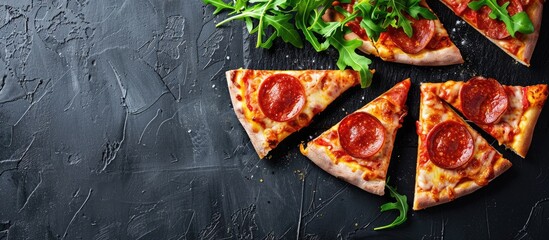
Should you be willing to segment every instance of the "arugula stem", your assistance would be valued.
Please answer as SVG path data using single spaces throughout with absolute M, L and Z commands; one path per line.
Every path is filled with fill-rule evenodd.
M 258 26 L 258 35 L 257 39 L 256 48 L 259 48 L 262 42 L 263 28 L 263 20 L 266 12 L 268 8 L 271 4 L 273 0 L 269 0 L 265 5 L 260 15 Z
M 228 18 L 216 24 L 215 26 L 218 27 L 224 24 L 234 20 L 243 18 L 248 17 L 259 17 L 259 14 L 255 14 L 255 13 L 250 12 L 248 13 L 242 13 Z

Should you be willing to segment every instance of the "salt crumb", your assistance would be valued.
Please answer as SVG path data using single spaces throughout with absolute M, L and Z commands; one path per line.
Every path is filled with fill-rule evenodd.
M 345 111 L 345 108 L 342 108 L 342 111 Z
M 215 88 L 215 84 L 214 85 L 213 83 L 212 88 Z
M 226 56 L 226 59 L 229 60 L 230 60 L 230 56 Z
M 193 131 L 190 129 L 186 132 L 191 133 Z

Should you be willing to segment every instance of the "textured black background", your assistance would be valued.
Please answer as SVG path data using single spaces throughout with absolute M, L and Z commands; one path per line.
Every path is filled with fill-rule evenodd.
M 375 232 L 372 228 L 392 222 L 397 213 L 379 213 L 379 206 L 392 199 L 369 194 L 326 174 L 299 153 L 297 145 L 316 136 L 402 79 L 411 76 L 413 83 L 408 102 L 410 113 L 398 134 L 389 171 L 391 183 L 408 196 L 410 205 L 413 197 L 417 139 L 414 123 L 418 115 L 419 83 L 452 79 L 464 80 L 476 74 L 494 77 L 506 84 L 524 84 L 547 83 L 549 76 L 549 32 L 543 29 L 530 68 L 518 64 L 435 0 L 430 2 L 463 54 L 467 63 L 457 66 L 432 68 L 401 65 L 374 59 L 372 66 L 377 69 L 372 86 L 367 89 L 354 88 L 345 93 L 316 118 L 310 126 L 288 138 L 265 160 L 259 160 L 231 107 L 224 75 L 225 70 L 237 68 L 276 69 L 335 69 L 337 54 L 334 50 L 316 54 L 309 46 L 299 50 L 277 41 L 271 50 L 254 49 L 255 38 L 247 35 L 241 23 L 234 23 L 221 28 L 213 26 L 223 17 L 212 17 L 213 9 L 196 0 L 59 0 L 39 1 L 2 0 L 0 4 L 0 239 L 279 239 L 307 238 L 312 239 L 359 238 L 371 236 L 388 239 L 540 239 L 549 236 L 549 147 L 549 112 L 546 108 L 540 117 L 529 154 L 525 160 L 498 146 L 499 150 L 515 164 L 512 168 L 485 188 L 451 203 L 416 212 L 410 212 L 408 221 L 398 229 Z M 547 17 L 542 26 L 549 26 Z M 496 146 L 495 140 L 485 135 Z

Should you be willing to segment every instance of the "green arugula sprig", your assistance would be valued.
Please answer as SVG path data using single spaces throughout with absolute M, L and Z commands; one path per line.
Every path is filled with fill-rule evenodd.
M 496 19 L 500 20 L 504 22 L 507 30 L 512 37 L 515 37 L 516 32 L 524 33 L 525 34 L 529 34 L 534 32 L 534 26 L 526 12 L 522 11 L 515 14 L 516 15 L 511 16 L 507 10 L 507 6 L 511 3 L 507 2 L 500 6 L 497 2 L 497 0 L 479 0 L 468 3 L 468 7 L 475 11 L 479 10 L 482 6 L 488 6 L 492 10 L 488 16 L 492 19 Z
M 238 0 L 233 2 L 232 5 L 226 3 L 221 0 L 204 0 L 205 4 L 210 4 L 216 7 L 214 14 L 226 9 L 231 10 L 234 15 L 217 24 L 216 26 L 220 26 L 228 22 L 239 19 L 244 20 L 250 33 L 258 33 L 256 47 L 270 48 L 274 40 L 278 37 L 282 38 L 283 41 L 291 44 L 299 48 L 303 47 L 303 43 L 299 34 L 295 28 L 290 22 L 293 16 L 284 12 L 291 10 L 288 0 L 251 0 L 250 3 L 257 3 L 250 6 L 248 4 L 248 0 Z M 270 26 L 276 30 L 264 42 L 263 40 L 266 30 Z M 258 24 L 254 28 L 252 19 L 258 20 Z
M 372 39 L 376 40 L 381 32 L 386 31 L 388 26 L 392 26 L 396 28 L 403 28 L 405 33 L 411 37 L 413 31 L 410 20 L 406 18 L 405 14 L 417 19 L 420 15 L 425 18 L 430 19 L 437 18 L 429 10 L 419 5 L 420 0 L 366 0 L 355 4 L 355 13 L 349 13 L 338 6 L 334 7 L 347 18 L 341 22 L 324 22 L 321 18 L 327 8 L 331 7 L 333 0 L 233 0 L 229 2 L 225 0 L 203 0 L 204 3 L 215 7 L 214 15 L 224 11 L 229 11 L 229 17 L 215 25 L 220 26 L 234 20 L 240 20 L 244 21 L 248 31 L 252 34 L 257 34 L 256 47 L 270 48 L 276 38 L 281 38 L 284 42 L 289 43 L 299 48 L 303 48 L 303 42 L 299 31 L 318 53 L 325 50 L 331 45 L 340 52 L 337 64 L 338 68 L 343 69 L 350 67 L 359 72 L 361 77 L 361 84 L 363 88 L 370 86 L 372 77 L 369 67 L 371 60 L 355 51 L 363 44 L 361 40 L 345 40 L 344 35 L 350 30 L 345 24 L 359 16 L 363 19 L 360 24 L 366 29 L 367 33 Z M 350 0 L 341 0 L 340 3 L 350 3 Z
M 368 35 L 372 40 L 377 41 L 381 33 L 386 31 L 389 26 L 396 28 L 402 28 L 408 37 L 412 37 L 413 31 L 411 21 L 405 16 L 408 15 L 418 20 L 420 16 L 426 19 L 432 20 L 437 18 L 430 10 L 419 5 L 420 0 L 378 0 L 373 3 L 369 1 L 363 1 L 354 5 L 354 11 L 363 19 L 360 23 L 361 27 L 365 29 Z
M 344 69 L 348 66 L 352 68 L 360 74 L 361 78 L 361 86 L 364 88 L 370 86 L 372 77 L 369 67 L 371 60 L 357 53 L 356 49 L 362 45 L 362 41 L 358 40 L 347 41 L 343 38 L 344 34 L 347 29 L 343 28 L 343 23 L 324 23 L 321 18 L 327 8 L 330 7 L 333 0 L 235 0 L 226 3 L 222 0 L 203 0 L 204 3 L 209 4 L 216 7 L 214 14 L 224 11 L 229 11 L 229 17 L 215 26 L 220 26 L 228 22 L 235 20 L 243 20 L 250 34 L 257 34 L 257 40 L 256 47 L 270 48 L 277 37 L 280 37 L 283 41 L 291 44 L 299 48 L 303 48 L 303 42 L 298 30 L 304 35 L 306 40 L 310 43 L 316 51 L 323 51 L 332 46 L 339 51 L 339 57 L 337 63 L 338 68 Z M 267 29 L 273 29 L 270 36 L 266 36 Z M 321 41 L 318 36 L 325 38 Z M 267 39 L 263 40 L 265 36 Z
M 391 197 L 395 198 L 397 202 L 391 202 L 383 204 L 380 208 L 382 212 L 393 210 L 399 210 L 399 216 L 390 224 L 383 226 L 374 228 L 374 230 L 380 230 L 393 228 L 402 224 L 407 220 L 407 214 L 409 207 L 407 201 L 407 196 L 399 194 L 396 189 L 388 185 L 386 185 L 390 192 Z

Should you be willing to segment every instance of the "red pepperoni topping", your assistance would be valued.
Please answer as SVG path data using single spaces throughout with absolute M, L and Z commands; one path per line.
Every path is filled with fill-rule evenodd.
M 443 1 L 446 2 L 454 11 L 457 15 L 460 15 L 464 10 L 468 8 L 468 3 L 471 1 L 469 0 L 447 0 Z
M 393 42 L 401 49 L 405 52 L 410 54 L 414 54 L 419 52 L 425 48 L 435 34 L 435 25 L 433 20 L 421 19 L 416 20 L 416 19 L 409 17 L 408 18 L 412 23 L 413 34 L 411 38 L 406 35 L 402 28 L 396 28 L 390 27 L 387 29 L 387 33 Z
M 496 122 L 507 109 L 509 100 L 502 85 L 494 79 L 490 78 L 477 77 L 479 76 L 472 78 L 464 84 L 460 91 L 460 99 L 461 101 L 463 114 L 469 119 L 480 124 L 490 124 Z
M 275 121 L 282 122 L 287 121 L 292 119 L 300 113 L 304 107 L 306 102 L 306 96 L 304 88 L 296 77 L 286 74 L 276 74 L 269 77 L 261 84 L 258 95 L 259 106 L 264 114 L 269 118 Z
M 502 21 L 489 18 L 489 14 L 491 13 L 491 9 L 486 6 L 484 6 L 478 10 L 477 19 L 479 29 L 482 29 L 488 37 L 496 39 L 503 39 L 511 35 L 508 32 L 505 25 Z M 505 3 L 510 1 L 510 3 L 507 7 L 508 12 L 512 16 L 519 12 L 522 12 L 523 10 L 520 0 L 498 0 L 498 4 L 501 6 Z
M 357 158 L 367 158 L 377 153 L 383 145 L 385 141 L 385 128 L 377 118 L 365 112 L 356 112 L 344 118 L 339 125 L 338 132 L 341 145 L 344 150 L 350 155 Z
M 436 165 L 442 168 L 449 169 L 454 169 L 464 165 L 472 158 L 474 149 L 474 142 L 470 133 L 463 124 L 453 121 L 446 121 L 436 125 L 433 129 L 430 130 L 427 136 L 427 147 L 430 160 Z

